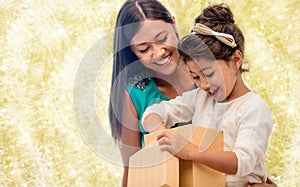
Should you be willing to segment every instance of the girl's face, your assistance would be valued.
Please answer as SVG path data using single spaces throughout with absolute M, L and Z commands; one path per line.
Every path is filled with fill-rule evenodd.
M 201 88 L 208 93 L 212 98 L 218 102 L 227 102 L 234 99 L 238 96 L 232 93 L 239 89 L 236 85 L 238 77 L 240 75 L 239 70 L 235 63 L 231 61 L 227 62 L 223 60 L 215 60 L 213 61 L 209 60 L 199 59 L 196 64 L 193 60 L 187 62 L 187 66 L 189 67 L 191 74 L 195 81 L 195 84 Z
M 142 23 L 141 27 L 131 40 L 131 48 L 136 55 L 144 66 L 160 74 L 166 75 L 170 75 L 176 70 L 179 59 L 179 54 L 177 48 L 178 40 L 175 29 L 173 24 L 170 24 L 160 20 L 147 20 Z

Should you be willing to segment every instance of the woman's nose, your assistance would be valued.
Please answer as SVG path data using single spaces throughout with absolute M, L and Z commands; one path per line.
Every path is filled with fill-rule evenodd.
M 157 45 L 159 44 L 155 45 L 154 44 L 153 49 L 152 58 L 163 58 L 165 53 L 165 48 L 161 45 Z

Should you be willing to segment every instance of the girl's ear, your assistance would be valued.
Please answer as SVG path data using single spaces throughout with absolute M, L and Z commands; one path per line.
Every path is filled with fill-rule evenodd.
M 233 53 L 232 58 L 234 63 L 237 69 L 240 69 L 241 66 L 243 61 L 243 55 L 240 50 L 237 50 Z

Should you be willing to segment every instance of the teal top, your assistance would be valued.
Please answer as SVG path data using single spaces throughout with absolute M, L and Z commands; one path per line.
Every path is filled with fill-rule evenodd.
M 144 129 L 141 122 L 142 117 L 144 112 L 147 107 L 152 105 L 153 104 L 169 100 L 169 99 L 162 94 L 159 90 L 153 78 L 143 75 L 141 76 L 137 76 L 133 78 L 130 78 L 127 82 L 126 88 L 128 92 L 135 107 L 138 116 L 139 122 L 139 126 L 141 134 L 141 138 L 142 148 L 144 145 L 144 134 L 148 134 Z

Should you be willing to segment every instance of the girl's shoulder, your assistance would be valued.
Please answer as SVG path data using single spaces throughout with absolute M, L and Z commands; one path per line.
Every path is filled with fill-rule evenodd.
M 250 91 L 247 95 L 247 101 L 250 102 L 254 102 L 255 100 L 255 103 L 259 104 L 266 105 L 266 103 L 264 99 L 258 94 L 252 91 Z
M 244 108 L 249 111 L 253 110 L 256 111 L 269 111 L 269 109 L 268 105 L 264 99 L 258 94 L 252 91 L 251 91 L 243 96 L 242 97 L 239 102 L 241 103 L 240 107 L 243 108 Z

